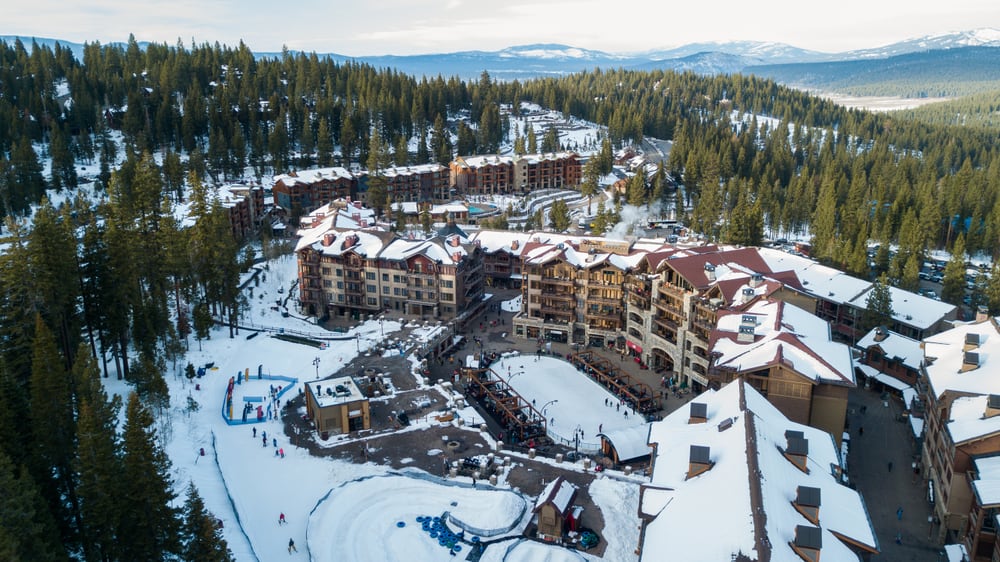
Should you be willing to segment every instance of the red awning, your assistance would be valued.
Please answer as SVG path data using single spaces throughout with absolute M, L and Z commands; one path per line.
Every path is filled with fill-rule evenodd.
M 642 347 L 630 341 L 626 341 L 626 346 L 630 349 L 634 350 L 638 353 L 642 353 Z

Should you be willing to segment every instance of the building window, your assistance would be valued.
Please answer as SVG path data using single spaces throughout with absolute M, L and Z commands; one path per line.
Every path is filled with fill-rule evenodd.
M 341 268 L 340 270 L 339 268 L 335 270 L 335 274 L 336 276 L 341 277 L 343 276 L 343 272 Z
M 450 280 L 442 280 L 440 283 L 441 286 L 445 288 L 453 288 L 454 283 Z
M 327 267 L 322 267 L 321 270 L 322 275 L 330 275 L 331 271 L 331 268 Z
M 327 279 L 324 279 L 323 282 L 323 286 L 326 288 L 331 288 L 332 286 L 332 281 Z
M 367 298 L 367 304 L 370 306 L 377 306 L 378 300 L 377 302 L 377 298 L 376 298 L 371 297 Z
M 385 273 L 383 273 L 382 276 L 382 281 L 384 282 L 388 282 L 389 280 L 389 274 Z
M 390 288 L 387 286 L 383 286 L 383 294 L 388 295 L 390 294 Z
M 376 273 L 374 272 L 366 272 L 366 279 L 369 280 L 375 280 L 376 278 Z
M 338 281 L 336 285 L 338 289 L 343 290 L 344 286 L 344 282 L 342 281 Z
M 376 285 L 367 285 L 366 287 L 366 291 L 370 293 L 374 293 L 377 292 L 377 288 Z
M 342 294 L 338 294 L 337 297 L 337 301 L 343 303 L 344 301 L 344 295 Z
M 393 278 L 393 282 L 398 283 L 402 282 L 401 281 L 401 279 L 399 275 L 394 275 Z

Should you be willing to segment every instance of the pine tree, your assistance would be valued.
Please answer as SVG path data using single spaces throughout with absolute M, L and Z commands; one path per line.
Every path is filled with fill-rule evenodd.
M 33 346 L 29 426 L 32 433 L 33 473 L 40 484 L 52 511 L 59 523 L 65 543 L 73 540 L 73 530 L 80 527 L 78 502 L 76 495 L 76 476 L 72 467 L 73 459 L 76 453 L 76 422 L 74 416 L 74 398 L 71 380 L 63 366 L 63 359 L 58 352 L 52 333 L 39 316 L 37 316 Z
M 571 224 L 568 206 L 564 200 L 558 199 L 551 205 L 549 212 L 549 220 L 552 227 L 556 232 L 562 232 L 568 230 Z
M 329 167 L 332 163 L 333 141 L 327 118 L 323 116 L 319 121 L 317 137 L 317 159 L 319 167 Z
M 51 130 L 50 151 L 52 163 L 52 187 L 57 190 L 64 188 L 77 188 L 78 179 L 74 157 L 70 149 L 65 133 L 60 126 L 54 124 Z
M 862 333 L 866 333 L 876 326 L 887 326 L 891 323 L 893 313 L 891 295 L 886 275 L 882 274 L 873 284 L 866 301 L 866 307 L 862 314 L 861 322 L 859 327 Z
M 942 301 L 961 307 L 965 293 L 966 278 L 965 253 L 965 240 L 963 234 L 959 234 L 951 250 L 951 258 L 945 267 L 943 275 L 941 297 Z
M 206 509 L 205 505 L 196 488 L 191 484 L 188 489 L 187 496 L 184 507 L 184 520 L 182 526 L 183 545 L 182 558 L 188 562 L 230 562 L 234 560 L 233 556 L 217 524 L 214 516 Z
M 836 226 L 837 222 L 837 207 L 835 182 L 827 176 L 823 181 L 820 191 L 819 200 L 812 218 L 811 229 L 813 236 L 811 241 L 813 256 L 820 260 L 831 260 L 835 257 L 837 240 Z
M 170 462 L 163 450 L 158 444 L 152 416 L 144 406 L 136 393 L 131 393 L 126 407 L 126 418 L 123 435 L 123 454 L 120 481 L 123 491 L 120 501 L 122 505 L 121 531 L 120 536 L 129 538 L 119 543 L 122 560 L 162 560 L 181 553 L 179 541 L 179 514 L 172 504 L 175 498 L 170 477 Z
M 97 364 L 82 346 L 73 369 L 78 391 L 78 427 L 79 453 L 75 463 L 79 479 L 78 493 L 82 515 L 81 541 L 86 560 L 101 561 L 118 559 L 118 530 L 121 524 L 121 488 L 119 478 L 122 471 L 117 427 L 118 413 L 121 407 L 121 399 L 117 396 L 110 400 L 103 389 Z
M 17 469 L 6 454 L 0 451 L 0 556 L 13 562 L 60 562 L 69 560 L 65 550 L 60 544 L 58 531 L 44 500 L 39 493 L 36 484 L 25 469 Z

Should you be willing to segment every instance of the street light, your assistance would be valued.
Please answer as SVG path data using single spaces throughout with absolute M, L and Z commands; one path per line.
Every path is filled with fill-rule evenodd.
M 312 362 L 316 369 L 316 378 L 318 381 L 319 374 L 318 370 L 320 362 L 320 357 L 316 356 Z
M 548 406 L 558 402 L 558 399 L 555 399 L 548 402 L 541 407 L 540 412 L 542 413 L 543 419 L 546 415 L 546 410 Z
M 360 332 L 359 332 L 356 335 L 356 339 L 357 351 L 360 355 Z

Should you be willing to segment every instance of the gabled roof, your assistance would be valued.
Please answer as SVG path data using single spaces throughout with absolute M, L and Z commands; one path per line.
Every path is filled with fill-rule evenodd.
M 565 513 L 567 508 L 569 507 L 577 491 L 577 486 L 560 476 L 548 484 L 539 496 L 532 511 L 536 512 L 545 504 L 550 503 L 555 506 L 560 513 Z
M 830 468 L 839 464 L 839 455 L 831 436 L 822 430 L 792 422 L 749 385 L 737 380 L 718 391 L 703 393 L 698 400 L 707 404 L 708 423 L 689 424 L 684 408 L 651 425 L 650 442 L 657 444 L 650 484 L 643 486 L 640 510 L 649 520 L 643 538 L 641 561 L 677 560 L 715 562 L 739 556 L 746 560 L 799 561 L 791 546 L 798 525 L 814 526 L 793 504 L 800 486 L 819 489 L 822 499 L 819 516 L 823 561 L 860 560 L 846 542 L 876 552 L 878 543 L 861 494 L 841 484 Z M 809 444 L 809 473 L 800 470 L 782 454 L 788 430 L 800 432 Z M 688 452 L 691 445 L 710 447 L 712 469 L 688 479 Z M 729 428 L 719 430 L 727 419 Z
M 981 395 L 1000 394 L 1000 379 L 997 375 L 997 370 L 1000 365 L 1000 334 L 995 324 L 995 318 L 984 322 L 960 324 L 949 330 L 924 338 L 923 342 L 924 360 L 924 371 L 931 390 L 936 397 L 941 397 L 947 391 Z M 975 368 L 962 370 L 967 336 L 978 336 L 979 343 L 973 351 L 978 354 L 979 365 Z
M 821 319 L 789 303 L 766 299 L 757 301 L 745 309 L 720 311 L 717 324 L 711 335 L 710 352 L 716 357 L 714 366 L 724 368 L 730 368 L 738 372 L 750 372 L 782 364 L 814 383 L 826 382 L 853 386 L 855 381 L 852 357 L 848 346 L 832 341 L 828 324 Z M 739 342 L 739 333 L 745 317 L 753 317 L 755 321 L 753 325 L 754 337 L 750 342 Z
M 706 264 L 710 264 L 716 268 L 716 278 L 722 277 L 735 267 L 743 271 L 752 271 L 764 274 L 768 274 L 772 271 L 760 257 L 756 248 L 736 248 L 682 256 L 676 256 L 662 263 L 667 267 L 674 269 L 679 275 L 699 290 L 703 290 L 713 283 L 715 279 L 710 279 L 705 270 Z
M 915 370 L 919 370 L 923 357 L 923 352 L 919 341 L 880 327 L 875 327 L 857 342 L 857 348 L 868 349 L 875 346 L 879 347 L 887 358 L 899 359 L 906 366 Z M 885 338 L 880 341 L 876 340 L 880 330 L 885 330 Z

